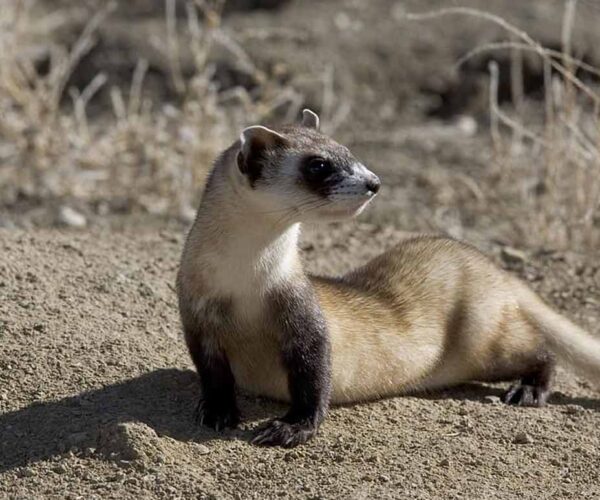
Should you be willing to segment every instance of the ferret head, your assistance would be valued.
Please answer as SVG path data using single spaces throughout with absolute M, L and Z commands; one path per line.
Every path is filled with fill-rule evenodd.
M 291 222 L 327 220 L 338 220 L 354 216 L 360 213 L 379 191 L 380 179 L 354 157 L 348 149 L 319 132 L 319 117 L 310 110 L 304 110 L 301 126 L 287 126 L 275 130 L 260 126 L 254 126 L 243 129 L 236 158 L 237 179 L 249 201 L 263 213 L 269 213 Z

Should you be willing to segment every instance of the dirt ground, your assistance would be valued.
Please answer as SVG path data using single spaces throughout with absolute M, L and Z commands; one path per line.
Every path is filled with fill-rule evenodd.
M 177 497 L 222 498 L 593 498 L 600 495 L 599 469 L 600 423 L 600 393 L 568 372 L 560 371 L 549 406 L 540 410 L 508 407 L 497 400 L 502 387 L 476 384 L 454 390 L 333 409 L 317 438 L 308 445 L 292 450 L 254 448 L 248 441 L 258 423 L 285 410 L 282 406 L 248 396 L 240 398 L 244 421 L 240 429 L 219 434 L 196 425 L 192 414 L 200 390 L 180 333 L 173 285 L 182 239 L 180 227 L 159 229 L 95 230 L 78 233 L 57 230 L 3 231 L 0 236 L 3 259 L 0 268 L 0 438 L 1 466 L 0 497 L 63 496 L 67 498 Z M 570 253 L 528 256 L 526 263 L 506 259 L 548 299 L 587 327 L 597 324 L 600 299 L 600 267 Z M 317 228 L 305 233 L 303 248 L 310 270 L 327 273 L 342 272 L 395 243 L 401 233 L 388 227 L 362 223 Z
M 318 436 L 306 446 L 291 450 L 257 448 L 248 442 L 257 424 L 286 410 L 283 406 L 247 395 L 241 395 L 242 427 L 219 434 L 198 426 L 192 418 L 200 388 L 181 335 L 174 291 L 175 275 L 187 225 L 178 217 L 154 216 L 121 209 L 102 213 L 98 206 L 114 206 L 114 200 L 46 199 L 17 194 L 11 204 L 0 200 L 0 498 L 407 498 L 426 499 L 599 498 L 600 490 L 600 391 L 568 370 L 559 369 L 549 406 L 541 409 L 510 408 L 498 401 L 505 384 L 471 384 L 460 388 L 332 409 Z M 309 271 L 328 274 L 342 273 L 391 247 L 404 231 L 442 231 L 474 243 L 507 270 L 520 276 L 560 311 L 597 335 L 600 318 L 600 265 L 596 248 L 556 248 L 550 235 L 540 235 L 525 222 L 531 209 L 495 182 L 484 95 L 486 65 L 481 61 L 462 72 L 451 69 L 457 57 L 478 44 L 498 40 L 500 31 L 484 23 L 445 18 L 423 24 L 407 23 L 405 12 L 458 5 L 459 1 L 416 1 L 332 2 L 290 0 L 277 9 L 227 12 L 223 22 L 265 74 L 302 90 L 303 102 L 319 111 L 330 129 L 383 179 L 382 191 L 358 222 L 305 228 L 302 249 Z M 162 1 L 119 3 L 120 17 L 102 28 L 98 48 L 75 75 L 89 82 L 89 75 L 102 68 L 118 84 L 140 54 L 150 61 L 148 88 L 156 100 L 174 99 L 168 80 L 144 33 L 163 30 Z M 550 46 L 560 44 L 561 0 L 519 2 L 471 0 L 460 3 L 501 13 Z M 590 63 L 599 62 L 597 22 L 600 12 L 594 2 L 580 0 L 574 47 Z M 78 209 L 88 221 L 81 229 L 56 228 L 56 209 L 65 203 Z M 221 83 L 252 85 L 227 64 L 218 73 Z M 540 108 L 539 69 L 532 65 L 530 95 L 534 108 Z M 96 7 L 104 1 L 88 0 L 85 5 Z M 254 2 L 267 7 L 280 2 Z

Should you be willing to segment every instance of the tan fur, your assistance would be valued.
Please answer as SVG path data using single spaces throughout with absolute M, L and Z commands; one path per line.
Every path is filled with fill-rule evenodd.
M 422 236 L 407 240 L 344 278 L 342 284 L 319 279 L 315 280 L 321 303 L 330 327 L 333 352 L 333 401 L 338 403 L 377 398 L 383 396 L 452 385 L 470 380 L 499 379 L 522 373 L 541 347 L 542 339 L 522 319 L 514 292 L 523 285 L 498 269 L 477 251 L 466 245 L 449 239 Z
M 500 380 L 518 376 L 531 365 L 544 342 L 542 335 L 524 318 L 517 298 L 526 289 L 525 285 L 496 267 L 475 249 L 454 240 L 432 236 L 420 236 L 403 241 L 399 245 L 339 280 L 311 277 L 329 327 L 332 347 L 333 379 L 332 403 L 345 403 L 368 400 L 420 390 L 449 386 L 472 380 Z M 248 325 L 241 329 L 244 333 L 228 337 L 226 348 L 237 381 L 245 390 L 287 401 L 286 375 L 279 360 L 278 332 L 264 315 L 258 324 Z

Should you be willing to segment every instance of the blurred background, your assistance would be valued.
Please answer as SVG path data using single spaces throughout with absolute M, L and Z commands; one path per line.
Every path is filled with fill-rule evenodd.
M 443 231 L 457 237 L 539 249 L 571 249 L 594 253 L 600 240 L 600 129 L 599 124 L 600 4 L 594 0 L 467 1 L 437 0 L 374 1 L 258 0 L 134 0 L 115 2 L 100 0 L 8 0 L 0 7 L 0 227 L 97 226 L 128 226 L 134 224 L 187 224 L 193 217 L 205 177 L 216 154 L 236 139 L 244 125 L 297 120 L 303 106 L 319 112 L 325 131 L 350 147 L 385 183 L 378 201 L 362 216 L 365 221 L 411 230 Z

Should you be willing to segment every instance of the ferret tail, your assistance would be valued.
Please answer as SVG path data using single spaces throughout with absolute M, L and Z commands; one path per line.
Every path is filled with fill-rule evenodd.
M 536 326 L 547 342 L 549 350 L 555 354 L 557 358 L 570 366 L 581 375 L 600 384 L 600 339 L 595 337 L 546 305 L 533 291 L 527 289 L 527 292 L 519 302 L 520 309 L 530 322 Z

